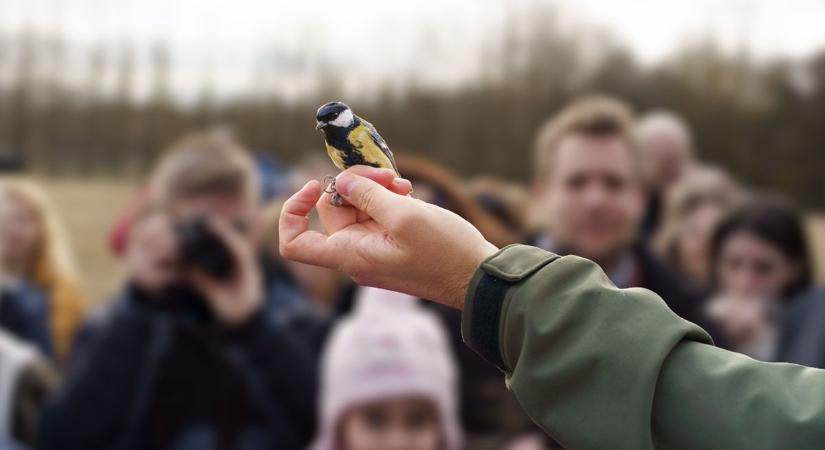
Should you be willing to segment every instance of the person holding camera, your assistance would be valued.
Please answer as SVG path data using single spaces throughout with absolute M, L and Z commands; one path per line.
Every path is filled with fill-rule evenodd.
M 186 137 L 165 154 L 149 183 L 150 207 L 131 232 L 124 260 L 129 281 L 116 305 L 84 329 L 75 350 L 66 384 L 47 408 L 40 432 L 44 449 L 270 449 L 303 449 L 314 434 L 317 359 L 310 345 L 270 308 L 266 276 L 254 242 L 259 187 L 252 162 L 245 150 L 223 133 L 207 132 Z

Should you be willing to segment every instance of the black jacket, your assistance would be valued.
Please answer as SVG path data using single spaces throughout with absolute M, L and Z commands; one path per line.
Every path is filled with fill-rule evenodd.
M 201 300 L 185 290 L 159 302 L 132 286 L 109 312 L 85 331 L 73 356 L 67 383 L 47 409 L 41 427 L 41 448 L 66 450 L 127 449 L 214 450 L 303 449 L 314 434 L 317 373 L 315 354 L 272 314 L 262 311 L 238 329 L 227 330 L 217 325 Z
M 790 304 L 782 323 L 776 361 L 793 363 L 813 367 L 825 369 L 825 289 L 820 288 L 810 290 L 802 294 Z

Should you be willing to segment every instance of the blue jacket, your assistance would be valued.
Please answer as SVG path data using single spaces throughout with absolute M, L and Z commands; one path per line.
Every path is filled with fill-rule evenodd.
M 0 292 L 0 326 L 21 339 L 34 344 L 45 355 L 51 355 L 52 346 L 48 326 L 48 306 L 47 299 L 40 290 L 26 283 L 20 283 L 12 287 L 7 287 Z

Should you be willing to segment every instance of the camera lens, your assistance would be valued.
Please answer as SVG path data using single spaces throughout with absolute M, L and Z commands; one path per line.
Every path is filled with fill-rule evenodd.
M 182 263 L 187 267 L 197 268 L 216 278 L 227 278 L 235 271 L 232 253 L 220 237 L 215 234 L 209 227 L 205 216 L 198 216 L 190 220 L 179 223 L 176 227 Z

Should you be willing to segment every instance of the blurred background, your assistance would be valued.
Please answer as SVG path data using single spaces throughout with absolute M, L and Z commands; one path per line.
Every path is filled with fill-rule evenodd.
M 815 0 L 787 3 L 776 0 L 602 2 L 598 1 L 434 1 L 379 3 L 362 0 L 312 2 L 305 5 L 274 1 L 3 1 L 0 17 L 0 153 L 3 163 L 52 180 L 69 227 L 77 230 L 79 258 L 91 273 L 106 269 L 100 243 L 86 244 L 82 237 L 95 236 L 93 220 L 105 225 L 112 218 L 98 207 L 99 221 L 82 210 L 84 205 L 115 204 L 148 169 L 162 149 L 185 130 L 214 123 L 229 124 L 249 147 L 288 164 L 311 152 L 322 152 L 320 136 L 313 130 L 313 111 L 323 102 L 340 99 L 374 122 L 395 151 L 425 155 L 464 175 L 487 173 L 523 182 L 529 174 L 532 135 L 542 120 L 572 98 L 593 91 L 619 95 L 640 110 L 665 107 L 682 114 L 695 131 L 697 153 L 750 183 L 784 192 L 812 210 L 825 207 L 825 132 L 820 121 L 825 107 L 825 30 L 811 18 L 825 16 L 825 6 Z M 99 299 L 106 289 L 87 284 L 83 288 Z
M 669 108 L 683 115 L 693 128 L 700 157 L 722 165 L 746 182 L 787 193 L 812 210 L 825 207 L 825 132 L 820 118 L 825 110 L 825 30 L 811 18 L 825 16 L 825 5 L 815 0 L 786 3 L 778 0 L 601 2 L 497 1 L 434 1 L 379 3 L 362 0 L 312 2 L 305 5 L 274 1 L 3 1 L 0 23 L 0 155 L 4 163 L 53 179 L 69 224 L 79 237 L 96 236 L 82 205 L 116 204 L 174 138 L 189 129 L 217 123 L 230 125 L 249 147 L 288 163 L 322 149 L 320 136 L 313 129 L 314 110 L 325 101 L 342 99 L 374 123 L 395 151 L 425 155 L 464 175 L 487 173 L 518 181 L 528 178 L 533 134 L 541 122 L 564 103 L 586 92 L 618 94 L 639 109 Z M 89 246 L 80 239 L 78 259 L 92 271 L 105 270 L 99 241 Z M 106 288 L 84 285 L 93 298 L 100 298 Z M 112 219 L 97 207 L 101 225 Z
M 608 95 L 626 102 L 639 116 L 658 110 L 688 131 L 693 158 L 747 191 L 783 197 L 803 224 L 813 285 L 825 278 L 825 177 L 825 3 L 818 0 L 643 0 L 639 1 L 559 0 L 427 0 L 386 2 L 363 0 L 312 1 L 212 0 L 0 0 L 0 176 L 4 181 L 36 183 L 63 226 L 85 312 L 107 306 L 128 277 L 121 258 L 125 235 L 119 224 L 137 220 L 130 212 L 153 169 L 172 143 L 192 131 L 221 126 L 254 155 L 267 199 L 277 203 L 303 180 L 336 173 L 325 159 L 322 136 L 314 129 L 316 108 L 327 101 L 342 100 L 375 125 L 399 158 L 402 173 L 423 184 L 419 194 L 461 213 L 499 243 L 529 242 L 540 209 L 530 199 L 534 168 L 533 150 L 537 129 L 567 104 L 591 94 Z M 748 331 L 764 326 L 729 317 L 751 314 L 730 301 L 714 310 L 719 326 L 748 343 L 730 346 L 743 352 L 754 342 Z M 679 266 L 651 229 L 644 231 L 660 257 L 680 272 Z M 708 299 L 722 296 L 715 272 L 703 279 Z M 759 337 L 773 340 L 777 326 Z

